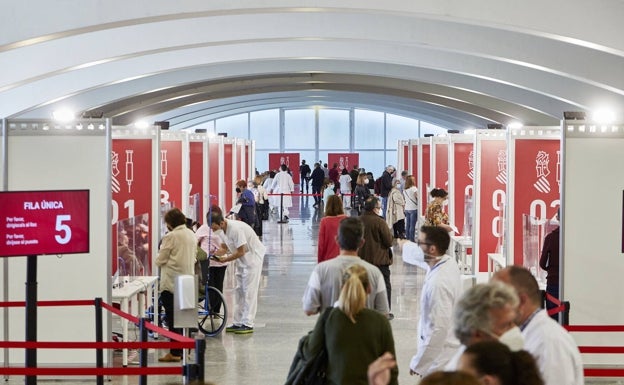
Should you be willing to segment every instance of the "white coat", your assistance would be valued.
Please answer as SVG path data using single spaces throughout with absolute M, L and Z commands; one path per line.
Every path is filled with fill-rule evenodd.
M 423 376 L 435 371 L 443 369 L 455 354 L 460 344 L 454 335 L 452 321 L 453 309 L 460 295 L 461 288 L 459 267 L 454 259 L 445 254 L 438 263 L 428 270 L 422 291 L 417 353 L 413 357 L 410 363 L 410 368 L 415 372 Z
M 294 191 L 294 183 L 292 177 L 285 171 L 281 171 L 277 173 L 273 181 L 271 189 L 273 194 L 281 194 L 279 193 L 289 194 Z M 283 207 L 286 208 L 292 207 L 292 197 L 289 195 L 283 195 Z M 275 206 L 278 207 L 280 206 L 280 196 L 274 196 L 275 200 Z
M 533 317 L 522 331 L 525 341 L 524 349 L 534 356 L 546 385 L 580 385 L 584 384 L 583 364 L 578 347 L 568 332 L 555 321 L 548 316 L 546 310 L 539 310 Z

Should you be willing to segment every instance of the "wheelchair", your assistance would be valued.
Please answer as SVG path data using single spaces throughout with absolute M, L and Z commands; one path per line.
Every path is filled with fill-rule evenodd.
M 203 297 L 203 305 L 198 305 L 198 327 L 201 332 L 208 336 L 216 336 L 221 333 L 226 326 L 228 313 L 227 305 L 223 294 L 216 288 L 208 285 L 209 279 L 209 269 L 210 257 L 204 261 L 199 262 L 201 267 L 200 286 L 200 297 Z

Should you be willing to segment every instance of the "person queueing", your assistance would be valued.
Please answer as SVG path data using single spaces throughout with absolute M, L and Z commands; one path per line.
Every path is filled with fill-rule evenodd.
M 335 308 L 326 309 L 330 314 L 319 318 L 305 348 L 305 357 L 315 356 L 321 349 L 326 348 L 328 356 L 327 379 L 326 383 L 336 385 L 345 384 L 356 385 L 360 384 L 364 385 L 368 384 L 367 371 L 369 365 L 386 352 L 395 355 L 395 349 L 392 331 L 388 320 L 382 313 L 366 308 L 368 294 L 371 290 L 367 269 L 359 264 L 354 264 L 347 268 L 342 278 L 344 282 Z M 391 374 L 390 384 L 398 384 L 398 368 L 390 368 Z
M 246 187 L 248 187 L 247 182 L 243 180 L 236 181 L 236 191 L 239 195 L 237 199 L 236 203 L 241 205 L 241 206 L 237 214 L 239 219 L 248 224 L 250 227 L 255 228 L 256 224 L 256 202 L 255 197 L 252 191 Z
M 325 214 L 320 222 L 317 249 L 317 259 L 319 263 L 336 257 L 340 254 L 340 248 L 337 242 L 338 229 L 341 221 L 346 218 L 341 199 L 335 195 L 331 195 L 328 199 L 325 205 Z
M 540 267 L 547 272 L 546 282 L 546 292 L 559 300 L 559 273 L 560 251 L 560 227 L 558 226 L 548 234 L 545 238 L 543 245 L 539 262 Z M 546 308 L 549 310 L 557 306 L 551 301 L 546 301 Z M 557 322 L 559 321 L 559 314 L 554 314 L 550 316 Z M 557 213 L 557 220 L 561 219 L 559 211 Z
M 347 209 L 351 209 L 351 177 L 348 172 L 346 168 L 344 168 L 341 173 L 339 180 L 340 192 L 343 199 L 343 206 Z
M 360 215 L 361 214 L 364 206 L 364 203 L 371 195 L 368 185 L 369 181 L 366 173 L 362 173 L 357 176 L 356 186 L 354 190 L 355 203 L 355 207 Z
M 449 232 L 453 231 L 452 227 L 449 224 L 448 214 L 445 212 L 443 207 L 444 203 L 448 198 L 448 192 L 441 188 L 435 188 L 431 190 L 430 195 L 432 199 L 426 209 L 425 220 L 425 226 L 437 226 L 442 227 L 445 231 Z
M 233 314 L 233 324 L 226 328 L 226 332 L 233 332 L 237 334 L 253 333 L 254 322 L 257 309 L 258 292 L 262 268 L 262 264 L 266 249 L 252 228 L 242 221 L 224 219 L 221 213 L 212 211 L 209 223 L 211 228 L 215 234 L 219 235 L 224 242 L 215 253 L 218 261 L 225 263 L 235 261 L 236 276 L 236 305 Z
M 168 326 L 170 331 L 178 334 L 182 334 L 182 330 L 174 327 L 175 323 L 174 318 L 174 299 L 175 281 L 179 275 L 194 275 L 194 267 L 197 248 L 197 241 L 194 233 L 186 226 L 186 217 L 179 209 L 175 208 L 165 213 L 164 220 L 169 232 L 163 237 L 158 256 L 155 262 L 160 268 L 160 299 L 164 308 Z M 182 349 L 170 349 L 169 353 L 159 359 L 160 362 L 177 362 L 181 361 L 182 353 Z
M 403 195 L 405 203 L 405 207 L 406 231 L 407 239 L 414 242 L 416 234 L 415 230 L 418 219 L 418 191 L 416 186 L 415 179 L 412 175 L 407 175 Z

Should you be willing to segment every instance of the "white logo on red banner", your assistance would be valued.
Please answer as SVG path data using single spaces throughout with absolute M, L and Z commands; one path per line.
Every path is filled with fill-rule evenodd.
M 118 166 L 119 158 L 119 154 L 114 151 L 113 150 L 111 155 L 112 183 L 112 192 L 115 193 L 119 193 L 121 189 L 120 184 L 117 178 L 117 177 L 120 173 Z
M 498 175 L 496 176 L 496 180 L 500 183 L 504 185 L 506 185 L 507 181 L 506 158 L 506 150 L 499 150 L 498 153 Z
M 168 172 L 168 171 L 167 150 L 161 150 L 161 170 L 162 186 L 166 185 L 166 179 Z
M 547 179 L 548 175 L 550 175 L 549 164 L 549 154 L 544 151 L 539 150 L 536 159 L 536 175 L 538 179 L 534 184 L 535 189 L 542 193 L 547 193 L 551 191 L 550 184 Z
M 131 187 L 134 179 L 133 168 L 134 170 L 133 158 L 132 160 L 133 154 L 133 150 L 126 150 L 126 164 L 125 162 L 126 170 L 126 181 L 128 185 L 128 193 L 132 192 L 131 191 Z

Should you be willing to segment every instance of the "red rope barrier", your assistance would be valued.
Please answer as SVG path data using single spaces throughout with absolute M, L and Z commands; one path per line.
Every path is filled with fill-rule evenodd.
M 624 325 L 565 325 L 562 326 L 570 332 L 624 332 Z
M 65 368 L 59 367 L 50 368 L 44 367 L 30 368 L 8 367 L 0 367 L 0 375 L 16 375 L 39 376 L 92 376 L 101 375 L 105 376 L 122 375 L 183 375 L 183 368 L 179 364 L 175 366 L 141 367 L 115 367 L 99 368 L 83 367 L 85 368 L 69 367 Z
M 37 301 L 37 306 L 40 307 L 63 306 L 90 306 L 94 305 L 95 301 L 93 300 L 55 300 L 53 301 Z M 25 301 L 7 301 L 5 302 L 0 302 L 0 308 L 5 307 L 25 307 L 26 304 Z
M 624 347 L 608 346 L 579 346 L 579 350 L 581 353 L 596 354 L 624 354 Z
M 624 377 L 624 369 L 584 369 L 584 373 L 585 377 Z
M 113 341 L 101 342 L 65 341 L 58 341 L 54 342 L 50 341 L 0 341 L 0 348 L 15 348 L 38 349 L 121 349 L 125 348 L 130 349 L 147 349 L 151 348 L 166 349 L 191 349 L 195 347 L 194 340 L 189 341 L 181 341 L 173 342 L 161 341 L 143 342 L 137 341 L 119 342 Z M 177 337 L 181 336 L 176 334 Z

